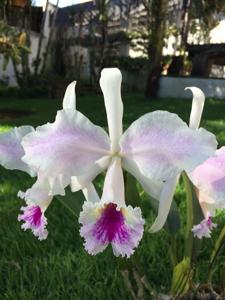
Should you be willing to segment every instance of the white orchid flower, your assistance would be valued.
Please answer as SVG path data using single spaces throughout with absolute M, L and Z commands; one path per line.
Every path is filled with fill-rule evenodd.
M 194 226 L 192 230 L 195 236 L 201 239 L 203 237 L 211 237 L 211 233 L 212 229 L 216 227 L 216 224 L 212 223 L 212 218 L 215 214 L 216 209 L 225 209 L 225 147 L 222 147 L 216 151 L 215 156 L 208 158 L 204 163 L 199 166 L 190 174 L 190 178 L 196 187 L 197 189 L 197 196 L 205 218 L 200 224 Z
M 225 155 L 225 147 L 223 147 L 214 153 L 214 155 L 195 168 L 193 172 L 188 173 L 189 178 L 197 188 L 197 196 L 205 218 L 200 224 L 194 226 L 192 230 L 195 237 L 201 238 L 204 237 L 211 238 L 211 231 L 217 226 L 212 221 L 212 217 L 213 217 L 217 208 L 225 208 Z M 160 202 L 158 215 L 154 223 L 151 228 L 152 233 L 161 229 L 165 222 L 168 215 L 175 190 L 180 174 L 179 174 L 166 182 L 164 186 L 159 200 Z M 193 100 L 189 123 L 189 127 L 194 130 L 198 130 L 200 123 L 205 101 L 205 95 L 199 88 L 193 87 L 188 88 L 193 92 Z
M 6 168 L 12 170 L 20 170 L 26 172 L 32 176 L 37 176 L 37 181 L 25 192 L 18 191 L 18 197 L 25 199 L 27 206 L 20 209 L 24 212 L 18 216 L 18 220 L 26 222 L 22 226 L 23 230 L 31 229 L 35 236 L 42 240 L 47 238 L 48 233 L 46 228 L 47 220 L 44 213 L 50 204 L 53 198 L 53 195 L 59 194 L 64 195 L 64 191 L 61 187 L 64 183 L 62 178 L 59 176 L 56 178 L 47 178 L 44 173 L 35 170 L 21 159 L 25 154 L 24 149 L 21 143 L 22 139 L 30 132 L 34 132 L 34 128 L 30 126 L 23 126 L 19 127 L 16 127 L 5 133 L 0 134 L 0 164 Z M 63 101 L 63 110 L 75 109 L 75 86 L 76 82 L 72 82 L 67 88 Z
M 160 196 L 163 181 L 173 181 L 182 170 L 189 172 L 193 171 L 195 167 L 204 161 L 214 153 L 217 143 L 214 135 L 203 129 L 192 129 L 175 114 L 164 111 L 156 111 L 145 115 L 136 120 L 122 135 L 122 126 L 123 106 L 120 93 L 122 76 L 118 69 L 103 69 L 101 76 L 100 84 L 104 97 L 109 130 L 109 135 L 101 128 L 90 122 L 84 115 L 72 108 L 70 96 L 64 103 L 64 109 L 58 112 L 54 123 L 49 123 L 38 128 L 24 137 L 22 143 L 25 153 L 23 161 L 39 174 L 44 174 L 48 181 L 52 195 L 63 191 L 72 179 L 72 190 L 75 191 L 81 188 L 88 187 L 93 179 L 104 170 L 108 168 L 107 175 L 116 166 L 116 174 L 121 174 L 123 168 L 132 174 L 142 185 L 146 192 L 156 198 Z M 115 174 L 115 180 L 106 180 L 103 196 L 100 202 L 104 204 L 104 211 L 108 207 L 115 207 L 117 212 L 127 208 L 120 192 L 117 197 L 116 191 L 121 181 Z M 130 255 L 131 249 L 119 252 L 123 255 Z M 140 239 L 136 237 L 133 245 L 133 249 Z M 136 224 L 142 223 L 140 214 Z M 79 221 L 87 228 L 83 221 L 82 216 Z M 113 239 L 108 238 L 107 242 L 113 243 Z M 87 205 L 91 205 L 85 203 L 83 214 Z M 95 206 L 92 213 L 96 212 Z M 141 229 L 138 236 L 142 235 Z M 85 236 L 83 230 L 81 235 Z M 162 194 L 166 194 L 164 189 Z
M 158 214 L 156 219 L 153 225 L 151 226 L 150 231 L 152 232 L 156 232 L 160 230 L 164 225 L 168 216 L 177 184 L 179 180 L 181 173 L 180 171 L 178 174 L 172 177 L 168 180 L 165 183 L 159 198 L 159 205 Z M 205 99 L 205 95 L 204 94 L 199 88 L 195 87 L 188 87 L 184 90 L 190 89 L 188 90 L 191 90 L 193 94 L 192 107 L 190 115 L 189 124 L 189 128 L 193 130 L 199 131 L 199 127 L 204 106 Z
M 79 221 L 82 225 L 80 232 L 85 241 L 84 245 L 89 254 L 94 255 L 103 251 L 111 243 L 114 255 L 123 257 L 125 256 L 129 257 L 133 254 L 134 250 L 138 245 L 142 237 L 144 229 L 144 221 L 142 217 L 140 208 L 132 208 L 130 205 L 126 207 L 124 192 L 124 183 L 123 174 L 119 158 L 115 157 L 107 171 L 104 184 L 102 196 L 100 200 L 93 185 L 89 184 L 83 191 L 87 201 L 84 202 L 83 209 L 80 215 Z M 116 202 L 115 199 L 119 199 Z

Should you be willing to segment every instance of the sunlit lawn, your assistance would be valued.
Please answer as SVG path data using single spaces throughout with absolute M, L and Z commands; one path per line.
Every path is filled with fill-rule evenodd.
M 74 212 L 65 208 L 60 199 L 55 199 L 47 212 L 49 235 L 47 241 L 40 242 L 32 236 L 30 232 L 22 232 L 17 217 L 22 201 L 16 197 L 18 190 L 26 190 L 34 181 L 27 175 L 18 171 L 8 171 L 0 168 L 0 185 L 0 299 L 27 299 L 84 299 L 111 299 L 132 299 L 124 283 L 121 270 L 129 268 L 131 261 L 119 259 L 113 256 L 110 248 L 102 254 L 92 257 L 85 252 L 82 246 L 82 240 L 79 234 L 79 226 L 77 220 L 82 203 L 82 194 L 68 194 L 69 199 L 66 203 Z M 165 293 L 169 291 L 172 267 L 170 262 L 168 237 L 163 230 L 155 235 L 146 232 L 142 241 L 131 262 L 136 266 L 140 264 L 140 273 L 145 273 L 152 287 Z M 30 111 L 33 113 L 22 118 L 8 119 L 2 119 L 0 122 L 2 131 L 11 126 L 27 124 L 36 126 L 54 120 L 55 113 L 61 106 L 61 101 L 45 99 L 0 99 L 0 110 L 9 109 Z M 143 114 L 158 109 L 162 109 L 177 113 L 186 121 L 188 120 L 191 104 L 189 100 L 175 100 L 165 99 L 160 101 L 148 102 L 140 95 L 130 94 L 124 97 L 124 126 L 126 127 L 137 118 Z M 225 145 L 225 101 L 216 101 L 209 99 L 206 104 L 203 116 L 202 126 L 214 132 L 217 136 L 220 145 Z M 106 127 L 106 118 L 102 96 L 77 96 L 77 108 L 85 114 L 95 123 Z M 209 250 L 214 241 L 204 240 L 204 250 L 199 257 L 202 265 L 202 271 L 195 279 L 204 281 L 206 275 L 204 271 L 207 266 Z M 154 214 L 143 196 L 144 215 L 147 219 L 147 227 L 153 220 Z M 185 204 L 182 187 L 178 187 L 176 198 L 183 215 Z M 179 240 L 182 241 L 182 232 L 179 232 Z

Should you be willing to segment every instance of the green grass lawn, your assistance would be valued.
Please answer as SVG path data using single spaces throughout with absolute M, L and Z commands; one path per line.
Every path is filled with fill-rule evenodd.
M 168 237 L 164 229 L 154 235 L 146 232 L 134 256 L 128 260 L 114 257 L 110 248 L 103 253 L 93 257 L 86 253 L 82 245 L 83 241 L 79 234 L 79 227 L 77 219 L 83 200 L 81 193 L 72 194 L 68 191 L 66 203 L 62 203 L 62 198 L 55 199 L 47 211 L 49 236 L 47 240 L 40 242 L 29 232 L 23 232 L 16 218 L 23 203 L 17 196 L 18 190 L 26 190 L 34 181 L 27 175 L 18 171 L 10 171 L 0 168 L 0 175 L 0 300 L 11 299 L 41 300 L 50 299 L 80 299 L 85 300 L 94 299 L 98 300 L 107 299 L 123 300 L 132 298 L 124 282 L 121 270 L 130 269 L 134 264 L 140 272 L 146 275 L 151 286 L 158 291 L 165 292 L 169 291 L 172 268 L 170 256 Z M 35 126 L 43 124 L 49 121 L 53 121 L 57 110 L 61 108 L 61 101 L 45 99 L 7 99 L 0 99 L 0 111 L 8 109 L 15 110 L 27 110 L 33 113 L 21 118 L 3 118 L 0 122 L 0 130 L 5 130 L 9 127 L 29 124 Z M 134 120 L 145 113 L 158 109 L 166 110 L 178 113 L 183 120 L 188 121 L 192 101 L 166 99 L 147 103 L 141 95 L 124 95 L 124 127 L 128 127 Z M 202 126 L 210 130 L 216 134 L 220 145 L 225 145 L 225 101 L 218 101 L 207 99 L 202 122 Z M 106 118 L 102 96 L 77 96 L 77 108 L 90 118 L 94 123 L 106 127 Z M 210 248 L 213 244 L 213 240 L 203 240 L 204 246 L 199 259 L 202 269 L 196 280 L 205 281 Z M 143 213 L 147 220 L 147 225 L 153 222 L 154 216 L 143 195 L 142 206 L 146 207 Z M 177 191 L 176 198 L 183 215 L 185 205 L 183 189 L 181 185 Z M 178 233 L 178 239 L 182 246 L 183 232 Z M 71 210 L 65 208 L 65 204 L 70 206 Z M 219 232 L 219 227 L 215 233 Z

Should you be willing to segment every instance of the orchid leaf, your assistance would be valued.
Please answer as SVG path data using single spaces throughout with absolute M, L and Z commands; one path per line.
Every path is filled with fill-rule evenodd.
M 215 262 L 222 247 L 224 246 L 225 242 L 225 226 L 224 226 L 221 231 L 219 236 L 215 243 L 213 250 L 211 254 L 210 261 L 209 272 L 208 279 L 210 282 L 213 274 L 213 270 L 214 262 Z
M 204 217 L 198 200 L 196 195 L 194 186 L 189 179 L 186 173 L 184 172 L 183 171 L 182 176 L 186 192 L 187 214 L 186 234 L 185 243 L 185 256 L 190 258 L 191 262 L 195 261 L 198 255 L 200 248 L 201 242 L 202 241 L 198 239 L 193 237 L 193 235 L 192 231 L 193 225 L 199 224 Z
M 63 205 L 73 214 L 77 217 L 78 217 L 80 212 L 82 208 L 82 206 L 85 200 L 85 198 L 81 190 L 75 193 L 72 193 L 68 187 L 66 190 L 66 196 L 62 196 L 58 195 L 54 197 Z
M 126 173 L 126 181 L 125 196 L 127 203 L 128 203 L 135 207 L 136 206 L 140 206 L 140 196 L 137 188 L 137 184 L 136 179 L 132 176 L 130 174 Z
M 181 297 L 188 292 L 189 288 L 190 288 L 191 280 L 193 273 L 191 266 L 190 258 L 184 258 L 183 260 L 176 265 L 173 271 L 172 283 L 171 292 L 174 297 Z

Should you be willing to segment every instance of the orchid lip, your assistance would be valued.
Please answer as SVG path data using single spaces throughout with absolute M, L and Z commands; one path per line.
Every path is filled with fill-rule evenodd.
M 110 202 L 105 204 L 101 201 L 97 203 L 92 203 L 87 200 L 84 204 L 83 209 L 80 215 L 79 221 L 82 225 L 80 232 L 81 235 L 85 240 L 84 246 L 88 253 L 94 255 L 103 251 L 110 243 L 112 246 L 113 252 L 116 256 L 120 255 L 128 257 L 133 254 L 134 250 L 138 245 L 142 237 L 144 221 L 141 216 L 141 212 L 139 208 L 132 208 L 131 206 L 118 208 L 117 204 Z

